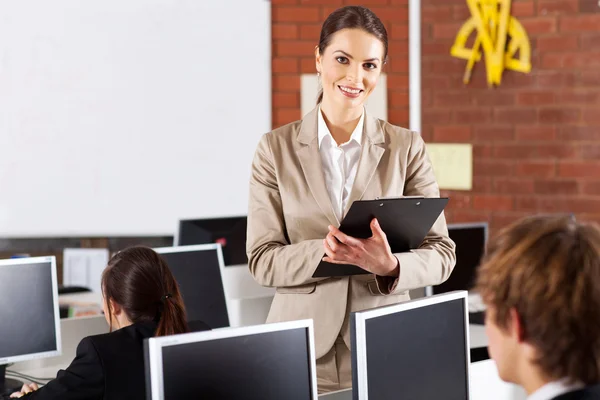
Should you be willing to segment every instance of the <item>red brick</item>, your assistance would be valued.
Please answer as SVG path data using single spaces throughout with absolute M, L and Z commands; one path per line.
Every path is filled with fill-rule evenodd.
M 289 40 L 284 41 L 278 41 L 274 43 L 274 56 L 281 57 L 297 56 L 301 57 L 310 56 L 314 54 L 314 48 L 315 44 L 311 41 Z
M 458 23 L 454 22 L 452 23 L 436 23 L 433 27 L 433 38 L 440 39 L 444 39 L 455 38 L 463 22 Z
M 600 181 L 594 180 L 596 181 L 589 181 L 583 182 L 582 187 L 582 193 L 588 195 L 600 195 Z
M 580 109 L 574 108 L 567 108 L 564 107 L 560 108 L 547 108 L 539 110 L 539 119 L 540 123 L 545 123 L 554 124 L 561 123 L 559 124 L 575 123 L 579 121 L 581 117 L 581 113 Z
M 556 194 L 577 195 L 579 191 L 579 186 L 577 181 L 573 180 L 539 180 L 535 182 L 535 193 L 540 194 Z
M 409 1 L 410 0 L 390 0 L 390 4 L 395 5 L 408 5 Z
M 503 145 L 497 144 L 494 149 L 494 157 L 509 159 L 529 159 L 536 158 L 540 159 L 561 158 L 569 158 L 574 157 L 576 153 L 576 149 L 575 147 L 562 144 L 517 144 Z
M 585 127 L 579 126 L 560 126 L 558 132 L 558 139 L 562 141 L 600 141 L 600 130 L 596 127 L 589 126 Z
M 557 92 L 557 104 L 578 104 L 585 105 L 600 104 L 600 88 L 593 90 L 580 89 L 578 90 L 565 90 Z
M 581 71 L 581 84 L 584 85 L 600 85 L 600 71 Z
M 512 2 L 511 11 L 511 15 L 517 18 L 535 16 L 535 11 L 534 2 L 531 0 L 528 1 Z
M 434 97 L 434 105 L 448 107 L 446 106 L 455 107 L 458 105 L 463 106 L 467 106 L 473 104 L 473 99 L 471 94 L 467 91 L 453 92 L 444 91 L 437 93 Z
M 519 197 L 515 199 L 515 210 L 520 211 L 536 212 L 540 210 L 541 206 L 538 197 Z
M 562 67 L 567 68 L 597 69 L 600 68 L 600 52 L 593 51 L 589 52 L 565 53 L 563 60 Z M 600 24 L 599 27 L 600 30 Z
M 473 198 L 473 208 L 476 210 L 484 210 L 505 211 L 509 211 L 513 209 L 513 199 L 511 196 L 491 195 L 474 195 Z
M 482 106 L 510 106 L 515 105 L 515 94 L 511 92 L 504 92 L 487 90 L 476 94 L 478 95 L 475 98 L 475 104 Z
M 532 179 L 516 178 L 498 178 L 494 180 L 493 188 L 494 192 L 505 194 L 532 194 L 534 191 L 534 182 Z
M 273 0 L 271 1 L 273 5 L 279 5 L 284 4 L 288 5 L 295 4 L 293 5 L 298 4 L 299 0 Z
M 337 6 L 323 6 L 322 5 L 320 14 L 321 16 L 320 21 L 324 21 L 328 16 L 339 8 L 341 7 Z
M 304 40 L 310 40 L 314 41 L 314 45 L 315 47 L 318 43 L 320 36 L 321 24 L 304 24 L 300 26 L 300 38 Z
M 273 78 L 273 91 L 300 91 L 300 77 L 297 75 L 274 75 Z
M 542 68 L 551 69 L 559 69 L 563 67 L 564 62 L 564 58 L 565 58 L 563 53 L 547 53 L 542 56 L 541 64 Z
M 387 80 L 388 90 L 407 89 L 409 84 L 408 75 L 398 74 L 388 74 L 387 76 Z
M 445 55 L 449 54 L 450 50 L 450 46 L 446 43 L 438 40 L 437 41 L 423 41 L 421 49 L 423 55 Z
M 546 88 L 555 88 L 570 87 L 574 86 L 578 78 L 579 72 L 576 73 L 572 71 L 543 71 L 539 70 L 541 71 L 537 71 L 537 83 L 539 87 Z
M 390 4 L 390 0 L 368 0 L 365 4 L 369 6 L 369 7 L 373 5 L 386 5 Z M 354 0 L 344 0 L 344 4 L 349 5 L 356 5 L 357 2 Z
M 596 108 L 587 109 L 583 110 L 583 120 L 585 124 L 590 124 L 597 125 L 599 130 L 600 128 L 600 111 L 597 106 Z
M 565 161 L 561 161 L 558 165 L 558 175 L 562 177 L 583 178 L 597 178 L 600 174 L 600 162 L 596 161 L 585 161 L 579 162 Z
M 597 32 L 600 26 L 600 14 L 596 14 L 586 15 L 582 14 L 576 16 L 562 17 L 560 23 L 560 28 L 561 32 L 583 32 L 588 31 L 593 32 Z
M 491 142 L 496 141 L 509 141 L 514 139 L 514 129 L 512 125 L 504 126 L 505 125 L 496 126 L 487 124 L 486 125 L 480 126 L 475 127 L 474 135 L 474 139 L 480 141 L 487 141 Z
M 452 210 L 451 217 L 447 219 L 449 223 L 461 223 L 489 221 L 489 212 L 483 211 L 477 211 L 465 209 L 459 209 L 457 210 Z
M 294 58 L 274 58 L 272 62 L 272 73 L 294 73 L 298 72 L 298 59 Z
M 492 118 L 492 113 L 490 108 L 481 108 L 463 109 L 456 110 L 454 118 L 456 123 L 465 124 L 473 123 L 474 124 L 482 123 L 486 123 L 490 122 Z
M 422 77 L 422 89 L 446 89 L 450 86 L 449 84 L 451 80 L 454 81 L 454 78 L 449 76 L 442 76 L 435 74 L 424 74 Z
M 582 13 L 594 13 L 598 12 L 598 5 L 595 1 L 585 0 L 579 0 L 579 11 Z
M 390 35 L 390 39 L 405 39 L 409 37 L 409 28 L 407 23 L 392 23 L 391 26 Z
M 592 33 L 594 34 L 586 34 L 580 35 L 581 44 L 581 48 L 589 51 L 590 50 L 600 50 L 600 34 L 596 33 Z
M 421 7 L 421 17 L 423 22 L 439 23 L 441 21 L 449 21 L 453 19 L 453 10 L 452 6 L 446 5 L 437 5 L 427 6 L 428 5 Z
M 473 160 L 473 168 L 474 174 L 477 174 L 479 176 L 489 176 L 493 177 L 504 176 L 513 176 L 513 168 L 514 162 L 510 161 L 498 160 Z
M 493 154 L 493 149 L 492 144 L 486 145 L 477 143 L 472 145 L 472 150 L 473 158 L 476 159 L 489 159 Z
M 294 24 L 285 23 L 287 24 L 272 24 L 272 39 L 275 40 L 288 39 L 286 40 L 294 39 L 298 39 L 298 26 Z
M 515 165 L 515 175 L 519 176 L 542 177 L 551 177 L 556 176 L 556 161 L 521 161 Z
M 560 36 L 555 36 L 539 37 L 537 40 L 537 51 L 543 53 L 561 51 L 565 51 L 577 49 L 579 45 L 579 40 L 578 36 L 572 35 L 565 36 L 564 34 Z
M 582 159 L 600 160 L 600 145 L 594 144 L 584 144 L 580 146 L 580 150 L 579 152 Z
M 343 4 L 343 0 L 300 0 L 300 2 L 302 6 L 313 5 L 325 5 L 330 6 L 337 5 L 342 6 Z
M 433 99 L 432 90 L 430 89 L 422 89 L 421 94 L 421 104 L 423 108 L 431 107 L 433 103 Z
M 319 22 L 321 18 L 320 13 L 319 7 L 301 6 L 303 7 L 292 7 L 278 6 L 272 8 L 272 21 L 276 23 L 277 22 Z
M 557 29 L 557 25 L 556 18 L 552 17 L 537 17 L 533 18 L 529 18 L 519 19 L 529 36 L 536 36 L 539 34 L 554 33 Z
M 299 93 L 286 92 L 284 93 L 273 93 L 273 99 L 272 97 L 273 106 L 278 108 L 299 108 L 300 104 Z
M 522 105 L 542 105 L 551 104 L 555 102 L 555 93 L 548 91 L 523 91 L 517 94 L 517 104 Z
M 469 142 L 472 136 L 472 129 L 468 126 L 444 126 L 442 127 L 435 127 L 434 129 L 433 140 L 436 142 Z
M 452 204 L 452 208 L 456 210 L 457 209 L 470 209 L 472 206 L 472 201 L 470 195 L 463 192 L 452 192 L 452 194 L 448 193 L 448 197 L 450 197 L 449 204 Z
M 386 66 L 384 66 L 384 72 L 399 73 L 405 76 L 409 71 L 409 57 L 405 55 L 391 55 Z
M 408 54 L 408 40 L 406 39 L 402 39 L 398 40 L 393 40 L 388 43 L 389 49 L 388 51 L 390 55 L 395 55 L 397 56 L 403 54 Z
M 494 120 L 501 123 L 509 122 L 517 124 L 521 123 L 524 124 L 528 124 L 535 123 L 537 120 L 536 109 L 520 108 L 496 108 L 494 111 Z
M 301 118 L 301 114 L 299 109 L 276 109 L 275 112 L 275 121 L 274 125 L 277 127 L 282 126 L 286 124 L 297 120 Z
M 384 23 L 387 27 L 388 23 L 385 21 L 392 21 L 396 22 L 403 21 L 408 22 L 409 19 L 408 14 L 408 7 L 404 6 L 382 6 L 373 6 L 375 7 L 369 5 L 369 7 Z
M 555 13 L 559 14 L 572 13 L 577 13 L 579 9 L 579 0 L 538 0 L 537 8 L 538 14 L 545 15 L 548 13 Z
M 409 105 L 409 95 L 408 91 L 404 90 L 394 90 L 388 92 L 389 104 L 389 108 L 394 108 L 405 107 Z
M 517 140 L 522 141 L 550 141 L 555 139 L 556 135 L 556 131 L 555 127 L 551 126 L 520 126 L 516 128 L 516 136 Z
M 472 183 L 473 184 L 472 188 L 472 192 L 475 193 L 488 193 L 492 191 L 492 178 L 489 177 L 473 176 Z
M 517 89 L 523 89 L 535 86 L 536 81 L 534 75 L 530 74 L 526 74 L 519 72 L 508 70 L 504 72 L 504 76 L 502 80 L 501 87 L 504 89 L 514 88 Z
M 408 126 L 409 118 L 409 110 L 407 109 L 394 109 L 392 110 L 388 110 L 388 119 L 390 123 L 400 126 Z
M 305 74 L 308 73 L 316 73 L 316 65 L 315 58 L 313 57 L 306 57 L 301 59 L 300 60 L 300 72 Z
M 431 108 L 429 109 L 424 109 L 422 113 L 422 118 L 425 123 L 431 123 L 442 124 L 446 124 L 452 122 L 452 114 L 450 110 L 446 109 L 437 109 Z

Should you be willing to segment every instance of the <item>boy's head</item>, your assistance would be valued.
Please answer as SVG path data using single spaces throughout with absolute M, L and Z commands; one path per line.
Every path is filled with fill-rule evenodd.
M 489 339 L 489 351 L 497 366 L 500 376 L 503 380 L 523 385 L 523 381 L 534 372 L 547 382 L 567 377 L 568 381 L 589 384 L 600 383 L 600 229 L 595 225 L 583 224 L 568 216 L 537 216 L 524 219 L 506 228 L 491 242 L 478 273 L 477 288 L 488 308 L 486 316 L 486 329 Z

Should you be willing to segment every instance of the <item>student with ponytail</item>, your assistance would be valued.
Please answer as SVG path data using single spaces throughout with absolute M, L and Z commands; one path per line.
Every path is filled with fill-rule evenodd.
M 14 393 L 10 396 L 39 400 L 74 400 L 79 399 L 94 400 L 115 399 L 146 400 L 143 344 L 144 340 L 151 337 L 185 333 L 188 329 L 183 301 L 177 284 L 166 262 L 152 249 L 144 247 L 131 247 L 116 254 L 110 261 L 102 276 L 102 288 L 104 300 L 104 312 L 110 328 L 110 333 L 84 338 L 78 346 L 76 357 L 68 368 L 59 372 L 56 378 L 43 387 L 38 389 L 37 384 L 24 385 L 20 392 Z

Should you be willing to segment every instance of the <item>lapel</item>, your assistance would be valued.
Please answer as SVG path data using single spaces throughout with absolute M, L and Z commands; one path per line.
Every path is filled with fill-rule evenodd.
M 320 208 L 332 225 L 339 226 L 340 222 L 335 215 L 324 179 L 323 169 L 318 144 L 318 107 L 316 107 L 303 118 L 297 139 L 302 145 L 296 152 L 301 165 L 307 184 Z M 368 115 L 365 110 L 363 134 L 363 147 L 356 176 L 349 200 L 343 215 L 346 214 L 352 202 L 361 198 L 376 170 L 380 160 L 385 151 L 381 145 L 385 142 L 383 131 L 378 120 Z
M 297 153 L 307 183 L 312 194 L 322 211 L 327 217 L 332 226 L 336 226 L 340 225 L 332 206 L 328 193 L 324 178 L 322 163 L 319 151 L 318 138 L 318 112 L 319 108 L 317 106 L 303 118 L 297 139 L 302 145 Z
M 379 120 L 369 115 L 365 109 L 365 115 L 363 133 L 363 147 L 355 179 L 348 201 L 342 215 L 345 216 L 354 201 L 362 199 L 364 193 L 377 169 L 379 163 L 385 151 L 384 147 L 385 139 L 383 131 Z

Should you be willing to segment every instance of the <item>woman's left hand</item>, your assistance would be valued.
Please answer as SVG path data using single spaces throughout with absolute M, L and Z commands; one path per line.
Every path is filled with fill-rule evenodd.
M 329 233 L 323 242 L 326 255 L 322 261 L 338 264 L 349 264 L 356 265 L 376 275 L 383 276 L 393 276 L 397 277 L 399 274 L 399 263 L 397 258 L 393 255 L 385 234 L 381 228 L 376 218 L 371 221 L 371 225 L 372 236 L 367 239 L 358 239 L 345 234 L 333 226 L 329 226 Z
M 38 385 L 34 383 L 30 383 L 32 384 L 24 384 L 20 391 L 19 392 L 15 392 L 10 395 L 10 398 L 19 398 L 25 395 L 26 394 L 30 393 L 39 389 Z

